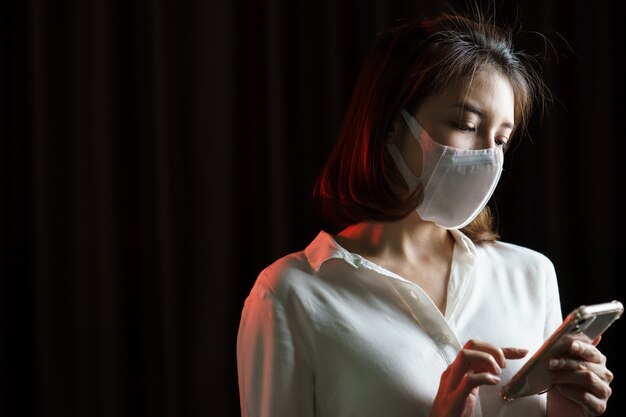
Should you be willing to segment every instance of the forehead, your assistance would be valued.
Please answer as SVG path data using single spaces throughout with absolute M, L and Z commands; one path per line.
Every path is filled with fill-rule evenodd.
M 438 94 L 432 97 L 429 101 L 434 105 L 454 108 L 458 103 L 467 103 L 479 108 L 485 113 L 487 117 L 499 121 L 514 123 L 515 109 L 515 95 L 513 87 L 510 81 L 498 71 L 494 69 L 486 69 L 477 72 L 471 76 L 465 76 L 458 79 L 447 86 Z

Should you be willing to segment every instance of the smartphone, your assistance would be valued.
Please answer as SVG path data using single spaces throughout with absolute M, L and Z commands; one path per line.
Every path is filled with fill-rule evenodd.
M 500 393 L 503 400 L 510 401 L 520 398 L 543 393 L 550 389 L 548 381 L 549 372 L 546 361 L 555 354 L 563 352 L 569 348 L 567 335 L 585 334 L 589 339 L 594 340 L 610 327 L 613 322 L 620 318 L 623 312 L 623 304 L 615 300 L 610 302 L 591 305 L 583 305 L 575 309 L 567 316 L 563 322 L 514 376 L 501 388 Z

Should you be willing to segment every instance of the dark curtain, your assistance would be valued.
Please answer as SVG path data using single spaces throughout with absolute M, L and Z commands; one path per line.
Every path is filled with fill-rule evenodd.
M 442 3 L 423 0 L 338 2 L 332 0 L 142 1 L 69 0 L 50 2 L 28 0 L 4 2 L 0 10 L 0 382 L 0 415 L 9 416 L 235 416 L 239 414 L 235 354 L 236 334 L 243 302 L 260 270 L 278 257 L 305 247 L 325 225 L 311 211 L 310 188 L 336 137 L 364 54 L 378 33 L 402 19 L 429 15 L 446 8 Z M 528 246 L 551 257 L 558 271 L 564 312 L 578 305 L 625 298 L 619 241 L 624 233 L 623 164 L 624 71 L 620 58 L 624 53 L 624 5 L 618 1 L 497 1 L 497 15 L 511 22 L 519 15 L 524 30 L 547 34 L 547 48 L 540 35 L 525 36 L 523 45 L 545 51 L 544 76 L 556 99 L 543 116 L 534 115 L 529 136 L 507 158 L 505 173 L 494 198 L 503 240 Z M 600 343 L 616 376 L 607 416 L 617 416 L 626 406 L 626 368 L 616 340 L 626 327 L 618 322 Z

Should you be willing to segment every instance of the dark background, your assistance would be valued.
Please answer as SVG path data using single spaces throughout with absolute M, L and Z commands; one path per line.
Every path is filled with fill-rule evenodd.
M 236 335 L 242 304 L 260 270 L 279 256 L 304 248 L 324 225 L 312 213 L 309 196 L 312 184 L 336 137 L 361 62 L 375 35 L 403 18 L 427 16 L 446 8 L 438 1 L 278 1 L 46 1 L 27 0 L 2 3 L 0 20 L 0 416 L 235 416 L 239 415 L 235 355 Z M 535 114 L 528 138 L 509 156 L 495 198 L 503 240 L 531 247 L 551 257 L 558 272 L 564 313 L 579 304 L 626 299 L 622 281 L 624 218 L 624 66 L 624 3 L 620 1 L 496 1 L 496 16 L 512 23 L 517 15 L 525 32 L 539 31 L 551 41 L 546 46 L 540 35 L 525 36 L 521 46 L 545 51 L 544 78 L 557 99 L 542 118 Z M 626 367 L 616 340 L 626 327 L 619 321 L 600 343 L 616 378 L 607 416 L 616 416 L 626 408 Z

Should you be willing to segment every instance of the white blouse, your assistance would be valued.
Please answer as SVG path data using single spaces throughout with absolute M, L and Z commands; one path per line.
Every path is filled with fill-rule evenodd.
M 344 249 L 327 233 L 322 231 L 305 250 L 285 256 L 261 272 L 245 303 L 242 313 L 237 342 L 237 361 L 242 417 L 308 417 L 317 416 L 340 417 L 407 417 L 428 416 L 438 388 L 441 375 L 469 339 L 483 340 L 500 346 L 526 348 L 531 350 L 525 359 L 509 361 L 501 376 L 503 385 L 513 375 L 561 322 L 562 316 L 554 267 L 548 258 L 538 252 L 512 244 L 499 242 L 476 245 L 460 231 L 451 231 L 455 240 L 445 317 L 419 286 L 382 267 Z M 533 417 L 546 415 L 546 394 L 510 402 L 502 401 L 498 394 L 500 386 L 482 386 L 479 391 L 480 401 L 473 416 Z

